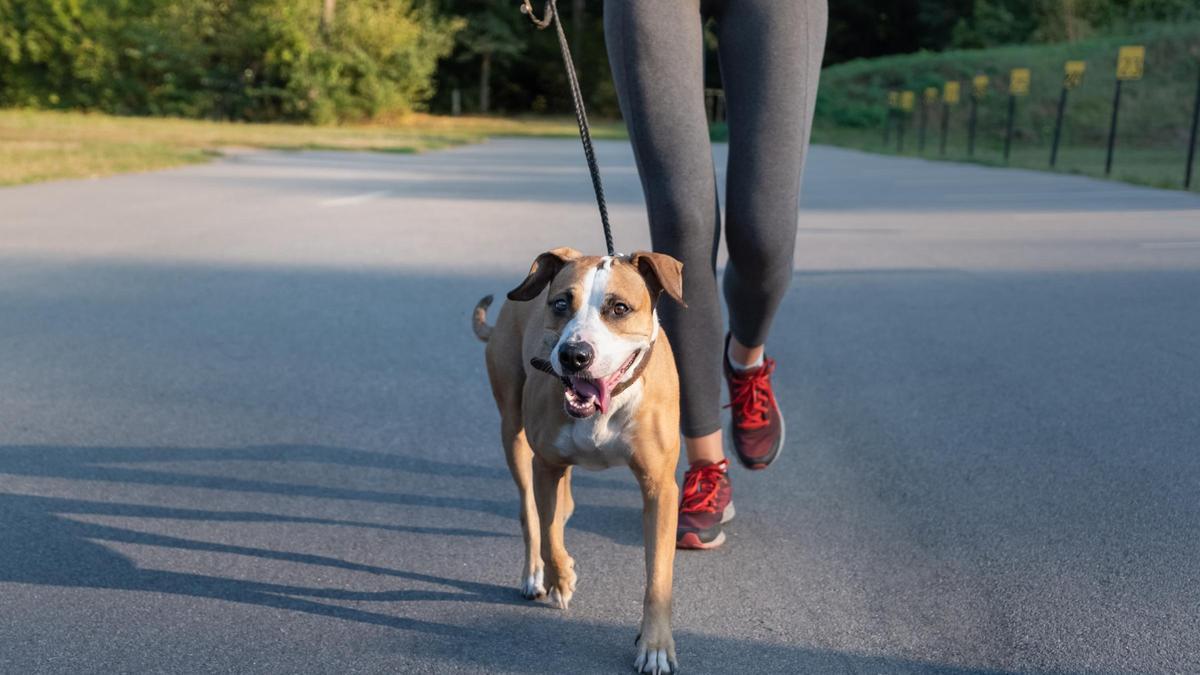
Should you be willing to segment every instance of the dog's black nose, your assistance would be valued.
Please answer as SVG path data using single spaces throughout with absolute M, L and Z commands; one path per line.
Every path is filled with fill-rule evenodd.
M 565 369 L 571 372 L 576 372 L 581 371 L 589 367 L 594 359 L 594 352 L 591 346 L 585 342 L 568 342 L 561 346 L 559 352 L 559 358 L 562 365 Z

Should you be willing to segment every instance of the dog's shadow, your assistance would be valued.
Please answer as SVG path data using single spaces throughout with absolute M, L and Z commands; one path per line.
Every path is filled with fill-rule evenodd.
M 408 601 L 459 601 L 515 604 L 520 600 L 511 588 L 351 562 L 326 556 L 207 542 L 83 522 L 68 516 L 111 515 L 135 517 L 238 522 L 331 524 L 354 527 L 380 527 L 364 523 L 252 513 L 151 507 L 139 505 L 6 494 L 0 495 L 0 538 L 7 543 L 0 550 L 0 581 L 28 584 L 154 592 L 245 603 L 403 629 L 450 635 L 458 629 L 440 624 L 324 603 L 319 600 Z M 279 584 L 141 568 L 100 542 L 138 544 L 188 551 L 224 553 L 369 573 L 446 587 L 445 591 L 404 590 L 373 592 Z M 494 533 L 446 530 L 446 534 L 498 537 Z
M 514 587 L 456 579 L 349 561 L 327 556 L 202 541 L 88 522 L 90 515 L 230 523 L 267 523 L 322 525 L 449 537 L 506 539 L 517 550 L 520 539 L 512 532 L 496 532 L 476 528 L 385 523 L 245 511 L 208 510 L 0 492 L 0 582 L 159 592 L 253 604 L 405 629 L 452 635 L 457 627 L 334 605 L 326 601 L 452 601 L 512 605 L 525 604 Z M 511 486 L 507 468 L 452 464 L 428 459 L 348 449 L 313 446 L 267 446 L 238 449 L 15 446 L 0 448 L 0 475 L 132 485 L 183 487 L 280 496 L 363 501 L 377 504 L 444 508 L 511 517 L 516 530 L 517 496 L 514 488 L 511 502 L 461 495 L 434 496 L 191 473 L 135 465 L 169 462 L 286 462 L 329 463 L 354 468 L 398 470 L 412 473 L 501 480 Z M 143 545 L 186 551 L 231 554 L 377 575 L 443 587 L 439 590 L 405 590 L 370 592 L 268 583 L 141 568 L 102 542 Z M 640 535 L 640 519 L 636 508 L 585 505 L 572 520 L 573 527 L 635 546 Z M 634 491 L 630 483 L 583 475 L 580 485 Z
M 481 672 L 519 672 L 612 673 L 629 672 L 635 655 L 633 626 L 580 620 L 545 613 L 523 616 L 517 621 L 502 617 L 485 616 L 465 627 L 460 640 L 452 642 L 436 640 L 417 641 L 405 647 L 412 655 L 442 662 L 456 663 Z M 677 628 L 674 633 L 681 673 L 741 672 L 766 673 L 922 673 L 936 675 L 1012 675 L 1012 671 L 970 667 L 885 656 L 875 656 L 821 648 L 695 633 Z
M 490 672 L 527 670 L 532 662 L 546 672 L 618 672 L 628 668 L 633 655 L 633 626 L 574 619 L 557 611 L 530 612 L 514 586 L 397 569 L 389 564 L 354 562 L 334 556 L 198 540 L 172 534 L 150 533 L 94 521 L 105 518 L 138 518 L 209 523 L 331 526 L 432 536 L 492 539 L 519 549 L 515 516 L 516 494 L 506 468 L 468 465 L 364 451 L 314 446 L 278 446 L 235 449 L 177 448 L 95 448 L 23 446 L 0 448 L 0 475 L 10 479 L 0 502 L 0 583 L 145 592 L 232 602 L 412 632 L 437 639 L 406 639 L 401 643 L 411 656 Z M 387 505 L 440 507 L 512 517 L 511 530 L 500 532 L 439 522 L 433 526 L 294 514 L 136 504 L 96 497 L 80 498 L 15 493 L 23 478 L 109 484 L 117 495 L 133 486 L 201 488 L 246 494 L 362 501 Z M 513 495 L 513 504 L 471 496 L 426 496 L 344 487 L 327 487 L 244 477 L 200 475 L 148 464 L 187 462 L 222 462 L 226 468 L 239 462 L 324 463 L 359 469 L 392 469 L 430 476 L 464 477 L 501 481 Z M 693 633 L 685 629 L 675 633 L 683 666 L 693 672 L 713 671 L 735 654 L 757 672 L 824 672 L 839 671 L 984 673 L 947 666 Z M 116 550 L 122 545 L 142 545 L 176 552 L 229 554 L 275 563 L 293 563 L 380 577 L 383 590 L 259 581 L 143 567 Z M 633 546 L 641 532 L 637 507 L 602 507 L 582 501 L 572 524 Z M 490 605 L 494 611 L 470 612 L 465 626 L 417 618 L 397 613 L 396 602 L 451 602 Z M 623 490 L 634 502 L 637 488 L 614 477 L 579 476 L 581 487 Z M 406 582 L 403 589 L 386 589 L 388 579 Z M 381 603 L 364 609 L 362 603 Z
M 507 468 L 442 462 L 426 458 L 353 449 L 305 445 L 276 445 L 231 449 L 181 448 L 90 448 L 27 446 L 0 448 L 0 474 L 20 475 L 118 483 L 209 489 L 236 492 L 370 502 L 380 504 L 452 509 L 518 518 L 518 497 L 514 486 L 511 501 L 459 495 L 423 495 L 387 490 L 370 490 L 166 471 L 161 469 L 117 467 L 112 464 L 209 461 L 214 462 L 299 462 L 337 465 L 354 468 L 377 469 L 460 478 L 481 478 L 501 481 L 508 487 L 513 483 Z M 569 526 L 627 546 L 641 545 L 640 507 L 581 503 Z M 631 492 L 638 490 L 632 481 L 574 473 L 573 486 Z

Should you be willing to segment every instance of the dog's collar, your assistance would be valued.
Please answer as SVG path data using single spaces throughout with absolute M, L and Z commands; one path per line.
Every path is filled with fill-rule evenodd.
M 613 389 L 610 395 L 614 398 L 622 393 L 640 379 L 651 356 L 657 340 L 653 340 L 648 345 L 630 376 Z M 548 360 L 535 357 L 530 360 L 530 365 L 537 370 L 559 378 L 565 386 L 570 386 L 570 380 L 566 377 L 558 374 Z

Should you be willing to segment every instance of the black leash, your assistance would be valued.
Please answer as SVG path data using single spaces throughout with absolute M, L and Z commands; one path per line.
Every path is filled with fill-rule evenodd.
M 580 135 L 600 213 L 607 252 L 610 257 L 616 255 L 601 178 L 594 151 L 583 98 L 567 40 L 557 11 L 556 0 L 547 0 L 542 18 L 538 18 L 535 14 L 530 0 L 522 0 L 521 12 L 527 15 L 539 30 L 543 30 L 553 24 L 556 30 L 569 83 Z

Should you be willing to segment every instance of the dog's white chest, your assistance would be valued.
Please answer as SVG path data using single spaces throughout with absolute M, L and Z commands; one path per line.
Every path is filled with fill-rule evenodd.
M 587 469 L 598 470 L 623 465 L 628 465 L 634 451 L 630 436 L 634 426 L 633 411 L 641 400 L 642 382 L 637 382 L 613 400 L 613 406 L 609 413 L 582 420 L 573 420 L 562 427 L 555 441 L 555 446 L 561 457 Z

